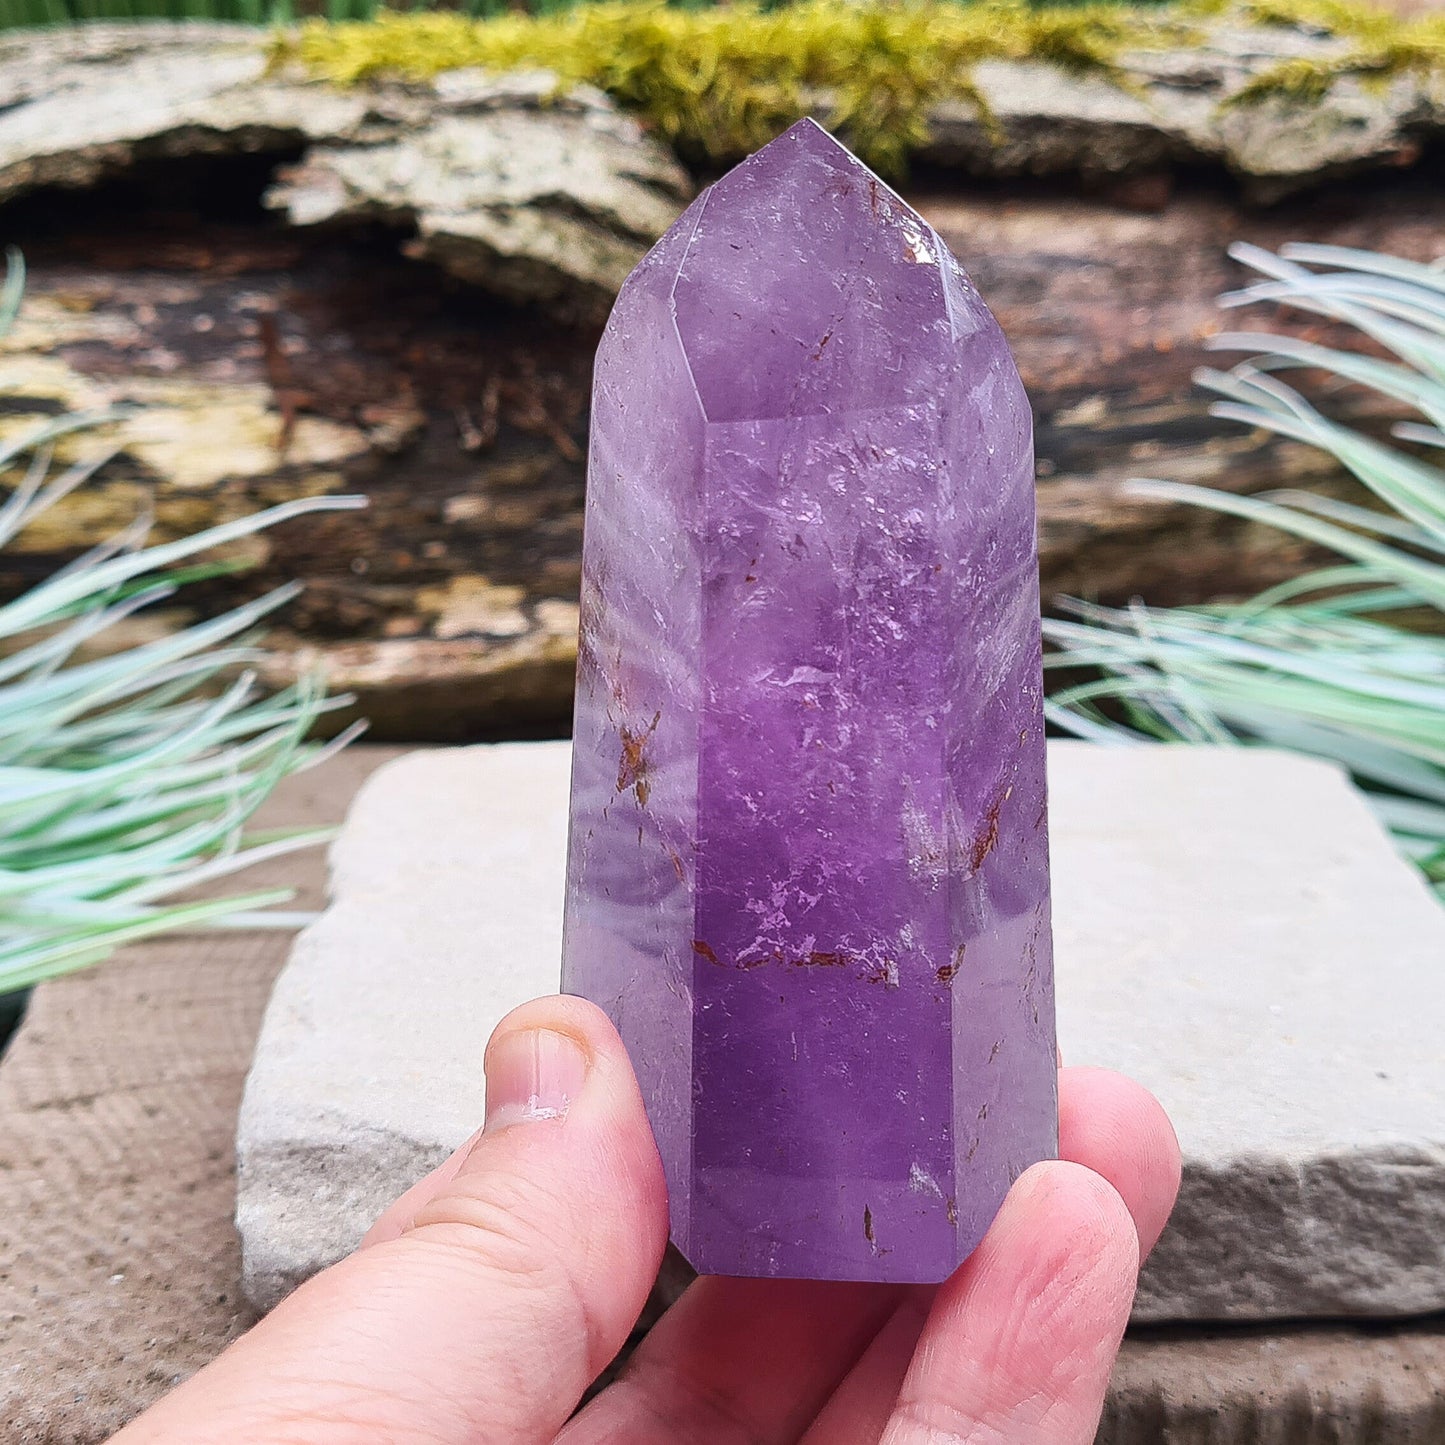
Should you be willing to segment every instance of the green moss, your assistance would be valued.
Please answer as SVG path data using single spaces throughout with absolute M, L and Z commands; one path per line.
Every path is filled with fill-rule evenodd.
M 277 40 L 278 58 L 297 58 L 315 73 L 344 85 L 384 73 L 421 80 L 448 69 L 545 67 L 567 83 L 590 82 L 639 115 L 688 160 L 721 164 L 753 150 L 826 96 L 833 111 L 823 118 L 875 166 L 895 173 L 928 136 L 928 111 L 944 100 L 971 102 L 989 119 L 972 77 L 975 65 L 986 59 L 1034 59 L 1127 85 L 1117 59 L 1124 49 L 1188 45 L 1197 39 L 1199 21 L 1239 12 L 1248 23 L 1305 26 L 1358 41 L 1337 63 L 1291 62 L 1263 75 L 1241 94 L 1245 102 L 1275 93 L 1315 101 L 1343 74 L 1445 67 L 1445 19 L 1406 22 L 1377 9 L 1340 0 L 1198 0 L 1152 8 L 1120 3 L 1030 5 L 1021 0 L 856 0 L 807 0 L 773 9 L 749 1 L 698 10 L 643 0 L 607 0 L 555 13 L 473 20 L 454 13 L 382 14 L 367 23 L 311 22 Z
M 386 72 L 415 79 L 468 65 L 495 70 L 537 65 L 555 71 L 563 82 L 591 82 L 643 117 L 688 160 L 726 162 L 758 147 L 827 94 L 834 109 L 825 119 L 875 165 L 893 173 L 927 137 L 927 110 L 942 100 L 963 100 L 985 110 L 971 77 L 974 65 L 984 59 L 1040 57 L 1073 71 L 1117 76 L 1114 59 L 1122 43 L 1141 34 L 1186 36 L 1168 8 L 1143 12 L 1125 4 L 1097 3 L 1033 9 L 1014 0 L 961 5 L 945 0 L 850 4 L 813 0 L 771 10 L 747 2 L 706 9 L 685 9 L 637 0 L 612 0 L 551 15 L 510 15 L 479 22 L 451 14 L 383 14 L 371 23 L 341 25 L 311 24 L 279 42 L 282 54 L 294 54 L 317 73 L 343 84 Z
M 1436 14 L 1405 22 L 1389 12 L 1341 0 L 1245 0 L 1244 9 L 1256 23 L 1314 30 L 1350 43 L 1335 57 L 1318 59 L 1300 58 L 1286 61 L 1261 73 L 1227 100 L 1232 107 L 1253 105 L 1275 98 L 1298 104 L 1314 104 L 1325 98 L 1339 79 L 1353 77 L 1380 84 L 1405 74 L 1426 75 L 1445 73 L 1445 15 Z

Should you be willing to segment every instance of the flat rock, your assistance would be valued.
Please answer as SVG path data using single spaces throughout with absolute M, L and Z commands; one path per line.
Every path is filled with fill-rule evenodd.
M 1068 1062 L 1116 1066 L 1152 1088 L 1174 1117 L 1185 1153 L 1185 1181 L 1175 1219 L 1143 1272 L 1136 1321 L 1414 1315 L 1445 1309 L 1445 1059 L 1437 1040 L 1445 1003 L 1445 914 L 1394 851 L 1364 801 L 1330 765 L 1265 751 L 1151 747 L 1104 749 L 1067 741 L 1050 745 L 1060 1039 Z M 248 1295 L 263 1308 L 352 1247 L 379 1210 L 474 1129 L 482 1111 L 481 1049 L 506 1009 L 557 984 L 569 745 L 544 743 L 419 752 L 390 763 L 365 785 L 332 852 L 331 907 L 298 941 L 268 1009 L 240 1117 L 238 1210 Z
M 1184 1146 L 1185 1176 L 1176 1213 L 1142 1277 L 1135 1318 L 1154 1321 L 1411 1315 L 1445 1308 L 1445 1057 L 1437 1032 L 1445 1011 L 1445 914 L 1392 846 L 1360 794 L 1327 764 L 1263 750 L 1143 747 L 1114 750 L 1055 746 L 1050 776 L 1060 1039 L 1067 1061 L 1113 1067 L 1144 1082 L 1166 1105 Z

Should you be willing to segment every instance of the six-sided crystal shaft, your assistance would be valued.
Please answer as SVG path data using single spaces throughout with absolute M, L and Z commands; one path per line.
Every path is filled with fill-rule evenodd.
M 675 1243 L 704 1273 L 938 1281 L 975 1247 L 1015 1176 L 1056 1149 L 1056 1097 L 1037 574 L 1029 407 L 1001 332 L 956 261 L 927 224 L 815 124 L 803 121 L 723 178 L 696 201 L 625 282 L 597 356 L 589 465 L 563 984 L 606 1008 L 630 1049 L 665 1167 Z

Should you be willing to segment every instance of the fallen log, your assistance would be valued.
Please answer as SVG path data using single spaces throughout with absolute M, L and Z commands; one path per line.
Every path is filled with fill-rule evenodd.
M 453 738 L 565 718 L 570 699 L 590 357 L 597 333 L 539 319 L 395 255 L 390 236 L 310 236 L 258 220 L 225 224 L 141 207 L 134 191 L 68 215 L 12 212 L 8 221 L 33 258 L 30 303 L 0 355 L 4 432 L 58 409 L 128 399 L 143 409 L 113 432 L 120 451 L 93 483 L 0 554 L 0 592 L 12 593 L 150 505 L 165 536 L 299 493 L 363 491 L 368 511 L 307 518 L 250 544 L 250 572 L 196 589 L 186 606 L 207 609 L 297 575 L 309 586 L 284 620 L 287 657 L 322 657 L 384 736 Z M 1258 215 L 1221 196 L 1182 195 L 1148 215 L 1095 199 L 925 195 L 917 199 L 968 266 L 1011 338 L 1037 413 L 1043 594 L 1177 602 L 1249 591 L 1289 575 L 1308 558 L 1292 539 L 1188 508 L 1164 507 L 1121 494 L 1129 476 L 1151 475 L 1247 490 L 1283 485 L 1339 485 L 1322 456 L 1212 419 L 1189 378 L 1220 322 L 1212 297 L 1239 278 L 1223 248 L 1236 235 L 1270 246 L 1299 235 L 1428 256 L 1445 222 L 1445 198 L 1427 187 L 1393 186 L 1344 218 L 1325 198 Z

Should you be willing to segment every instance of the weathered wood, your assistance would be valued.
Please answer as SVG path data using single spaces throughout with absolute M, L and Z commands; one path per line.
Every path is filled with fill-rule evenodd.
M 356 689 L 380 736 L 451 739 L 567 717 L 574 650 L 588 378 L 596 335 L 514 310 L 427 267 L 398 259 L 389 234 L 284 232 L 234 199 L 238 186 L 263 184 L 263 169 L 232 175 L 210 166 L 204 178 L 164 167 L 154 175 L 164 198 L 143 188 L 0 213 L 33 262 L 30 307 L 0 355 L 5 432 L 25 418 L 88 401 L 135 398 L 146 408 L 117 431 L 122 451 L 93 484 L 0 554 L 0 589 L 11 593 L 151 504 L 161 533 L 172 533 L 300 492 L 361 490 L 370 510 L 302 520 L 251 545 L 257 567 L 244 577 L 198 589 L 188 606 L 210 608 L 297 575 L 309 588 L 283 621 L 287 657 L 323 655 L 338 685 Z M 1211 419 L 1189 376 L 1221 321 L 1212 298 L 1241 277 L 1223 250 L 1237 236 L 1271 246 L 1300 236 L 1434 256 L 1445 228 L 1445 196 L 1422 180 L 1353 191 L 1349 207 L 1325 197 L 1258 214 L 1217 193 L 1182 193 L 1148 214 L 1101 199 L 924 193 L 918 201 L 965 261 L 1011 338 L 1037 411 L 1043 593 L 1171 602 L 1246 592 L 1290 574 L 1306 557 L 1299 545 L 1268 530 L 1119 495 L 1123 480 L 1142 473 L 1246 490 L 1285 484 L 1340 485 L 1319 454 Z M 1337 404 L 1381 421 L 1365 398 L 1342 395 Z M 222 193 L 241 220 L 207 221 Z
M 1445 93 L 1437 76 L 1407 70 L 1382 82 L 1344 74 L 1310 100 L 1276 94 L 1235 105 L 1231 100 L 1284 64 L 1335 66 L 1359 52 L 1358 42 L 1306 26 L 1247 24 L 1237 11 L 1189 26 L 1188 33 L 1122 52 L 1116 61 L 1123 83 L 1099 74 L 1071 72 L 1044 61 L 985 61 L 974 68 L 974 83 L 989 112 L 986 120 L 971 103 L 953 102 L 934 108 L 922 156 L 933 164 L 983 175 L 1121 176 L 1210 166 L 1227 171 L 1254 200 L 1274 199 L 1317 187 L 1348 173 L 1413 164 L 1445 126 Z
M 423 84 L 381 77 L 347 90 L 320 83 L 300 63 L 272 64 L 270 30 L 192 22 L 158 22 L 12 33 L 0 37 L 0 195 L 18 194 L 42 184 L 91 185 L 153 155 L 234 154 L 294 147 L 305 152 L 303 164 L 273 198 L 300 225 L 340 216 L 392 215 L 415 227 L 417 244 L 446 267 L 544 299 L 596 292 L 679 193 L 679 175 L 669 159 L 598 93 L 582 88 L 559 100 L 552 77 L 539 73 L 498 77 L 460 68 Z M 1240 8 L 1142 30 L 1111 58 L 1112 73 L 1059 64 L 1051 57 L 983 59 L 957 78 L 968 97 L 932 105 L 917 156 L 927 163 L 985 176 L 1130 176 L 1142 169 L 1216 168 L 1228 172 L 1257 198 L 1310 189 L 1343 174 L 1413 164 L 1445 131 L 1445 93 L 1438 67 L 1401 65 L 1387 77 L 1349 74 L 1360 42 L 1318 26 L 1269 24 Z M 1267 82 L 1282 64 L 1303 65 L 1332 80 L 1310 99 L 1267 93 L 1244 105 L 1230 103 L 1245 87 Z M 837 111 L 837 96 L 822 92 L 805 99 L 824 118 Z
M 156 158 L 265 156 L 299 162 L 280 171 L 266 200 L 302 227 L 336 220 L 389 221 L 407 251 L 498 294 L 546 305 L 555 315 L 601 317 L 621 280 L 689 198 L 692 186 L 674 157 L 600 93 L 583 87 L 558 95 L 555 78 L 543 71 L 494 76 L 458 71 L 425 86 L 386 83 L 343 90 L 271 64 L 271 30 L 205 22 L 154 22 L 10 31 L 0 38 L 0 200 L 49 188 L 89 189 L 130 174 Z
M 1132 210 L 1108 200 L 988 194 L 971 199 L 928 194 L 915 199 L 964 261 L 1009 337 L 1036 410 L 1041 557 L 1045 603 L 1062 593 L 1119 601 L 1138 593 L 1162 603 L 1249 592 L 1294 572 L 1309 553 L 1272 530 L 1234 524 L 1195 509 L 1146 503 L 1119 494 L 1129 477 L 1158 477 L 1247 492 L 1286 485 L 1354 491 L 1328 457 L 1306 446 L 1278 442 L 1208 415 L 1208 396 L 1191 383 L 1200 366 L 1228 367 L 1239 357 L 1208 350 L 1209 339 L 1223 330 L 1268 325 L 1326 338 L 1330 329 L 1300 315 L 1267 310 L 1222 313 L 1215 298 L 1249 278 L 1225 253 L 1232 240 L 1247 240 L 1271 249 L 1301 238 L 1384 250 L 1428 260 L 1445 252 L 1445 192 L 1424 178 L 1352 187 L 1348 200 L 1326 194 L 1262 212 L 1200 186 L 1158 199 L 1153 210 Z M 1396 414 L 1372 394 L 1336 389 L 1325 405 L 1359 425 L 1381 427 Z

